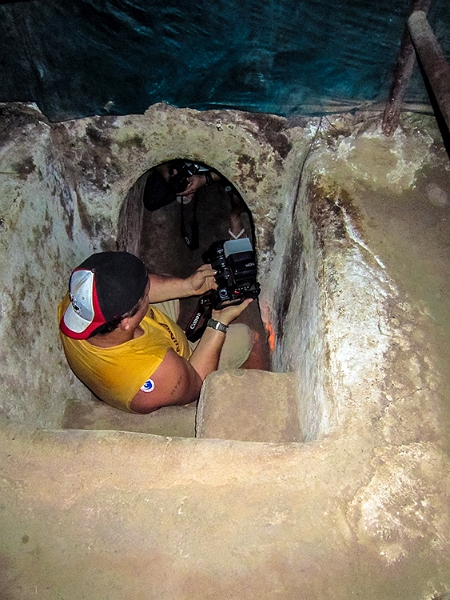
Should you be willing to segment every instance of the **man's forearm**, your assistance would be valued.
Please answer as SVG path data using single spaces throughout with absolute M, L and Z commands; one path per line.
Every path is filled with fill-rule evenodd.
M 221 352 L 225 339 L 226 334 L 220 331 L 215 330 L 211 328 L 207 328 L 203 334 L 189 361 L 203 381 L 208 375 L 217 369 Z
M 220 325 L 227 327 L 238 317 L 253 300 L 250 297 L 238 305 L 231 305 L 220 310 L 212 310 L 212 320 L 217 323 L 212 323 L 212 327 L 207 327 L 189 361 L 203 381 L 212 371 L 217 370 L 221 351 L 227 334 L 220 329 L 215 329 Z
M 187 289 L 186 279 L 169 276 L 151 274 L 149 275 L 150 281 L 149 302 L 152 303 L 164 302 L 164 301 L 186 297 L 190 295 L 190 290 Z
M 150 281 L 149 302 L 154 303 L 175 299 L 184 298 L 196 295 L 200 295 L 215 287 L 214 272 L 210 264 L 205 264 L 200 267 L 190 276 L 184 279 L 170 276 L 151 274 L 149 276 Z

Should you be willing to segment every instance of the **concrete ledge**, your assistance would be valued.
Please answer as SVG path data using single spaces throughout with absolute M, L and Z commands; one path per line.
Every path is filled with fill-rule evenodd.
M 62 429 L 101 430 L 112 430 L 151 434 L 172 437 L 195 437 L 195 417 L 196 409 L 194 405 L 182 406 L 164 407 L 148 415 L 128 413 L 117 409 L 93 397 L 90 402 L 74 399 L 68 400 L 62 423 Z
M 207 377 L 202 390 L 197 411 L 196 430 L 196 437 L 226 439 L 243 441 L 284 443 L 302 441 L 301 429 L 298 416 L 296 375 L 292 373 L 275 373 L 257 370 L 242 370 L 216 372 Z
M 0 427 L 0 517 L 2 570 L 0 598 L 11 600 L 49 599 L 136 600 L 253 600 L 270 599 L 346 600 L 358 597 L 365 600 L 426 600 L 446 598 L 450 585 L 450 524 L 448 506 L 450 490 L 450 466 L 448 456 L 432 443 L 370 448 L 362 437 L 325 439 L 319 443 L 285 444 L 250 443 L 226 440 L 172 439 L 136 433 L 87 431 L 19 431 L 15 428 Z

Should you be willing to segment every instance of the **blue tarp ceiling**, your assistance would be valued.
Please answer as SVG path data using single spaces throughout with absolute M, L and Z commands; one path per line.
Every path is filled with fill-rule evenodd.
M 350 109 L 365 103 L 384 103 L 387 96 L 404 26 L 409 12 L 409 0 L 220 0 L 191 3 L 178 0 L 70 0 L 31 0 L 0 3 L 1 101 L 34 101 L 52 121 L 98 114 L 122 114 L 141 113 L 157 101 L 202 110 L 212 108 L 229 108 L 285 115 L 322 114 L 333 110 Z M 450 58 L 450 0 L 433 0 L 428 19 L 446 55 Z M 417 67 L 407 91 L 406 102 L 416 104 L 428 103 L 428 97 Z

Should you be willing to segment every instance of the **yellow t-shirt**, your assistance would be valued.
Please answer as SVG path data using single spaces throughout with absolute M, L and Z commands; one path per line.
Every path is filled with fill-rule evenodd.
M 110 348 L 100 348 L 91 344 L 85 340 L 76 340 L 68 337 L 60 332 L 62 342 L 67 360 L 73 372 L 95 395 L 109 404 L 122 410 L 132 412 L 129 406 L 134 396 L 160 365 L 168 349 L 172 348 L 183 358 L 189 359 L 191 352 L 187 338 L 181 328 L 172 320 L 154 306 L 150 306 L 140 325 L 144 332 L 140 337 Z M 58 323 L 59 323 L 69 302 L 67 295 L 58 307 Z

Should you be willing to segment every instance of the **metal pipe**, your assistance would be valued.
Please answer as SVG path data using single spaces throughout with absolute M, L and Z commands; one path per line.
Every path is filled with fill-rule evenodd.
M 387 136 L 391 136 L 398 126 L 402 105 L 413 70 L 415 62 L 415 52 L 407 25 L 406 24 L 403 33 L 398 57 L 394 72 L 386 106 L 383 114 L 382 127 L 383 133 Z M 430 6 L 432 0 L 412 0 L 410 5 L 409 14 L 419 10 L 426 13 Z
M 408 25 L 412 41 L 416 51 L 424 73 L 433 92 L 435 98 L 448 129 L 450 130 L 450 68 L 439 44 L 430 26 L 425 13 L 422 11 L 414 11 L 408 20 Z

